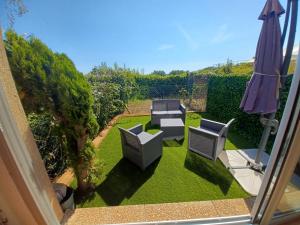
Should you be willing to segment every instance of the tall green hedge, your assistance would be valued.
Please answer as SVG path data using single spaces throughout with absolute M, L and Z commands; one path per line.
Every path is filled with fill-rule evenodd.
M 163 76 L 159 75 L 136 75 L 135 78 L 136 86 L 137 86 L 134 97 L 140 99 L 166 98 L 167 97 L 178 96 L 179 91 L 183 88 L 187 90 L 188 90 L 188 76 L 184 75 L 167 75 Z
M 207 113 L 215 119 L 222 122 L 226 122 L 232 118 L 237 118 L 232 128 L 233 129 L 241 133 L 242 135 L 258 144 L 262 133 L 263 128 L 259 121 L 259 115 L 255 114 L 254 115 L 250 115 L 240 110 L 239 107 L 242 98 L 246 87 L 246 83 L 250 80 L 251 76 L 247 75 L 224 75 L 220 76 L 216 75 L 210 75 L 208 85 L 207 108 Z M 292 77 L 287 78 L 286 86 L 281 91 L 280 109 L 278 111 L 276 116 L 279 121 L 281 119 L 284 107 L 285 106 Z

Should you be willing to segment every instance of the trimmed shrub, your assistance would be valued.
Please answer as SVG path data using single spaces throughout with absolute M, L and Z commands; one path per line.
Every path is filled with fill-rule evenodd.
M 157 75 L 136 75 L 135 78 L 136 86 L 137 86 L 135 94 L 134 92 L 134 97 L 138 99 L 147 99 L 160 98 L 173 97 L 177 96 L 178 98 L 179 91 L 183 89 L 188 90 L 188 76 L 178 75 L 167 75 L 163 76 Z

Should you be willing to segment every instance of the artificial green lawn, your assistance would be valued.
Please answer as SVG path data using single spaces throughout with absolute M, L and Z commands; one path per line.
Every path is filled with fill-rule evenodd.
M 220 161 L 213 162 L 187 150 L 187 142 L 188 126 L 198 126 L 200 121 L 200 115 L 195 113 L 188 113 L 186 121 L 185 139 L 183 143 L 179 143 L 175 141 L 164 142 L 163 153 L 162 157 L 154 162 L 150 167 L 143 171 L 127 160 L 122 158 L 121 143 L 119 131 L 116 127 L 130 128 L 140 123 L 144 125 L 149 133 L 154 133 L 158 131 L 151 128 L 149 124 L 150 116 L 130 117 L 124 117 L 119 119 L 100 146 L 97 155 L 104 163 L 103 177 L 100 182 L 95 191 L 88 196 L 77 203 L 77 207 L 91 207 L 142 204 L 195 201 L 208 200 L 238 198 L 244 198 L 248 196 L 233 178 L 226 168 L 222 165 Z M 242 138 L 238 133 L 230 132 L 225 148 L 230 149 L 247 148 L 254 146 Z

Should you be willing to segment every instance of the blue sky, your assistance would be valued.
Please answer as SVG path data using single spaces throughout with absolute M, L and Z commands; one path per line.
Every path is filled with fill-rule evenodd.
M 261 22 L 256 19 L 265 4 L 265 0 L 183 0 L 88 0 L 83 1 L 65 0 L 23 0 L 29 12 L 21 17 L 16 18 L 14 29 L 20 34 L 33 34 L 39 38 L 53 50 L 57 52 L 64 52 L 73 60 L 77 68 L 82 72 L 87 73 L 95 66 L 103 62 L 110 64 L 116 63 L 140 70 L 144 69 L 145 74 L 156 70 L 164 70 L 168 72 L 174 69 L 195 70 L 212 65 L 225 62 L 228 57 L 234 61 L 249 60 L 255 53 L 255 49 L 261 26 Z M 7 26 L 3 11 L 3 0 L 0 11 L 2 25 L 5 30 Z M 281 0 L 282 5 L 286 7 L 286 0 Z M 299 33 L 298 31 L 296 42 L 299 42 Z

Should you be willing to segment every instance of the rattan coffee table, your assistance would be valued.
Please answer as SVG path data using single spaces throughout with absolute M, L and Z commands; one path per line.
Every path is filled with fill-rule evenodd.
M 184 131 L 185 129 L 183 121 L 179 118 L 167 118 L 165 119 L 161 119 L 160 122 L 160 128 L 163 132 L 163 139 L 166 140 L 173 140 L 171 139 L 182 140 L 184 137 Z

